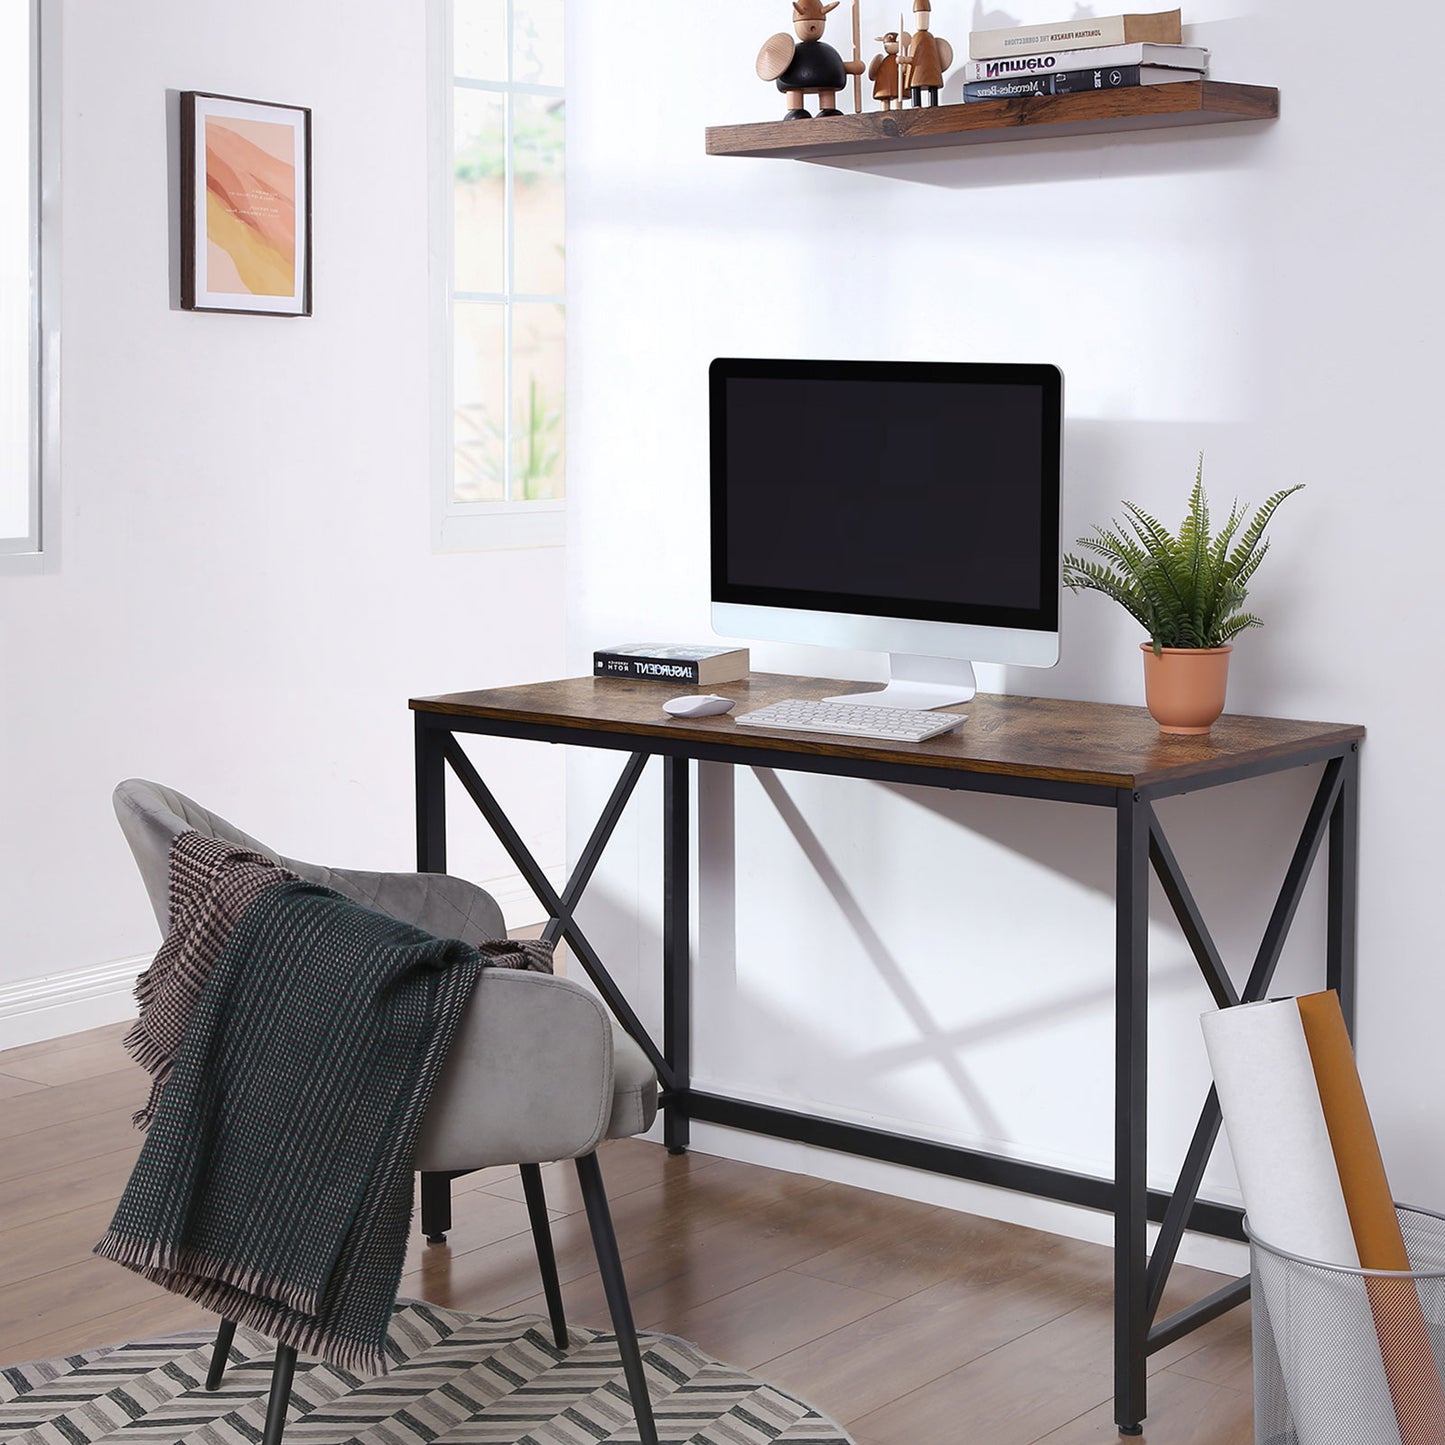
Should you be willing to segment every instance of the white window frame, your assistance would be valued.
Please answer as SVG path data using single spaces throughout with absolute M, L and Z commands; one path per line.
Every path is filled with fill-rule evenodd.
M 428 0 L 427 13 L 429 92 L 429 148 L 433 160 L 429 207 L 429 280 L 431 323 L 430 349 L 432 538 L 434 550 L 443 552 L 560 546 L 566 541 L 566 499 L 464 503 L 453 500 L 454 457 L 453 244 L 453 97 L 455 84 L 450 0 Z M 518 293 L 512 286 L 513 249 L 507 245 L 507 291 L 496 295 L 467 294 L 467 301 L 503 305 L 506 317 L 507 408 L 505 454 L 511 462 L 511 315 L 513 302 L 565 302 L 565 298 Z M 468 87 L 499 95 L 563 97 L 563 88 L 512 82 L 513 40 L 510 2 L 507 33 L 508 79 L 504 82 L 468 82 Z M 510 235 L 512 224 L 512 145 L 511 106 L 507 106 L 505 222 Z
M 60 519 L 60 325 L 60 29 L 58 0 L 29 0 L 31 19 L 31 124 L 30 191 L 27 210 L 31 278 L 30 357 L 29 362 L 30 498 L 28 531 L 24 537 L 0 538 L 0 575 L 34 574 L 58 571 Z

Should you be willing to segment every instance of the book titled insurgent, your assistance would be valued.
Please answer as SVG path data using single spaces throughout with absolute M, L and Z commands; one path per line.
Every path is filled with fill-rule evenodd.
M 594 652 L 594 676 L 654 681 L 675 684 L 711 685 L 746 678 L 750 669 L 750 654 L 747 648 L 677 644 L 621 644 Z

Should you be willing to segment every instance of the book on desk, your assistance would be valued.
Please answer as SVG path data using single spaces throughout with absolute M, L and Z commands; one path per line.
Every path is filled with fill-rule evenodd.
M 713 685 L 747 678 L 750 668 L 750 651 L 745 647 L 650 643 L 646 644 L 622 644 L 594 651 L 594 676 L 653 681 L 677 685 Z

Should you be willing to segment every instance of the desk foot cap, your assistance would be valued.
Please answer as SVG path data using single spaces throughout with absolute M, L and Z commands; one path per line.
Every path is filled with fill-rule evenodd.
M 446 1244 L 447 1238 L 445 1233 L 427 1234 L 426 1238 L 427 1244 Z
M 673 1145 L 668 1147 L 668 1154 L 675 1157 L 685 1155 L 688 1151 L 687 1146 L 683 1145 Z
M 1134 1437 L 1141 1436 L 1143 1432 L 1143 1427 L 1141 1423 L 1136 1425 L 1118 1425 L 1118 1431 L 1120 1435 Z

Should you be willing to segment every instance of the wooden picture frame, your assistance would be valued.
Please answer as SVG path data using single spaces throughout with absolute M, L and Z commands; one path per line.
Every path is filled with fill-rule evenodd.
M 311 109 L 194 91 L 181 93 L 181 306 L 186 310 L 309 317 L 312 310 L 311 224 Z

